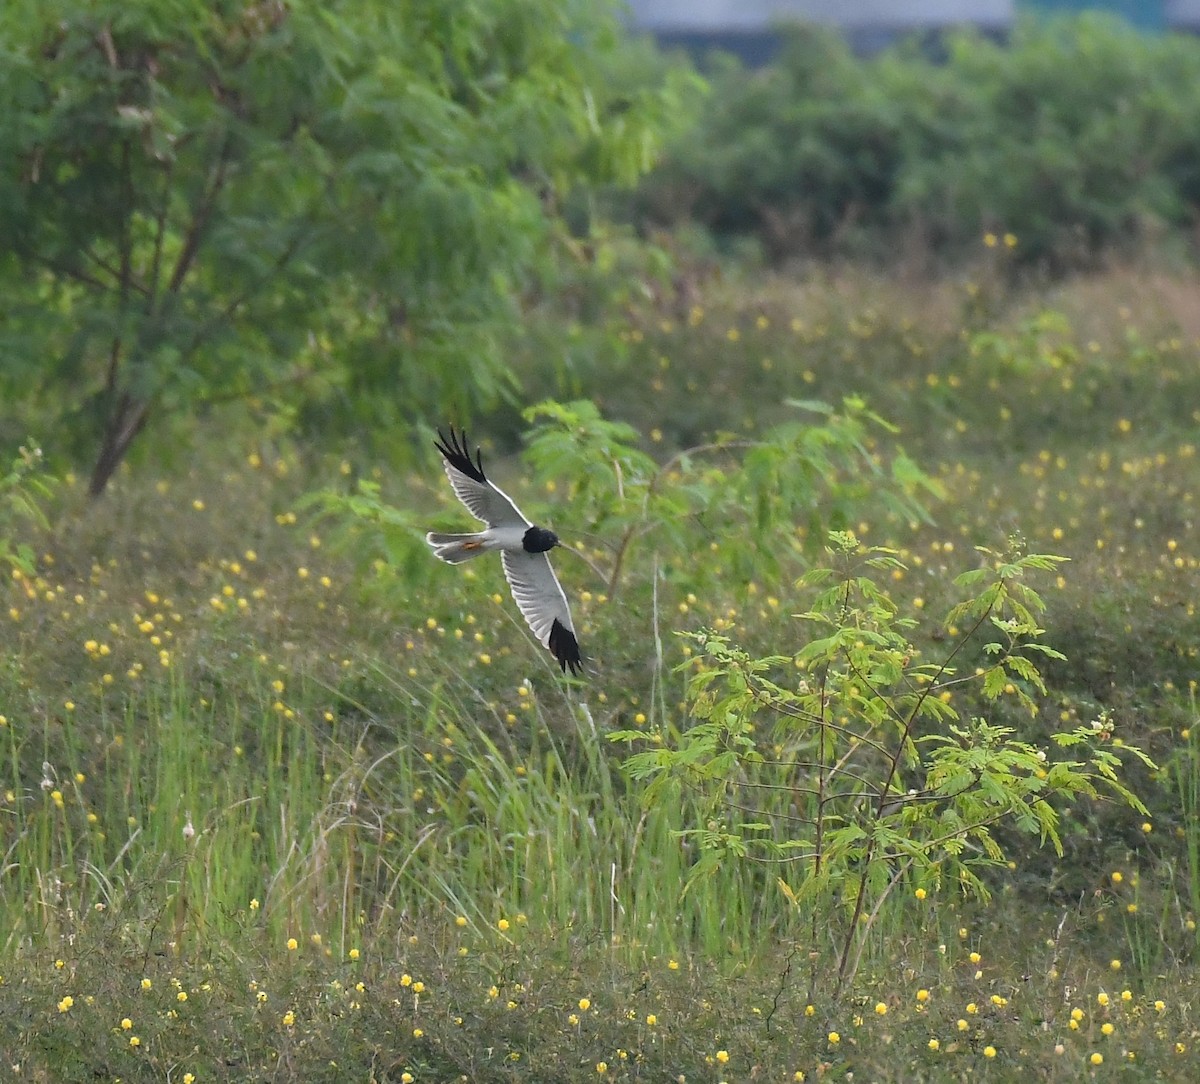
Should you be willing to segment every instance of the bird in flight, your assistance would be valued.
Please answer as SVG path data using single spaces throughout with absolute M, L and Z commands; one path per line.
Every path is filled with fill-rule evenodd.
M 547 647 L 564 672 L 581 673 L 583 664 L 566 597 L 549 561 L 548 551 L 561 544 L 555 532 L 533 525 L 520 511 L 512 500 L 485 476 L 478 447 L 473 461 L 469 453 L 465 431 L 458 433 L 451 427 L 449 440 L 439 430 L 436 445 L 444 460 L 444 468 L 456 495 L 473 516 L 486 524 L 486 529 L 476 533 L 454 534 L 429 532 L 425 538 L 439 559 L 455 565 L 492 550 L 500 550 L 502 567 L 517 606 L 537 639 Z

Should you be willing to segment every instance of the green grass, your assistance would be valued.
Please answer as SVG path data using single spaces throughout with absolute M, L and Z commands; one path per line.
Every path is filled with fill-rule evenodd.
M 792 564 L 774 581 L 719 580 L 691 595 L 678 567 L 645 568 L 632 550 L 627 586 L 612 603 L 582 561 L 557 560 L 597 670 L 584 685 L 567 688 L 516 616 L 497 568 L 383 565 L 381 535 L 306 513 L 304 493 L 348 478 L 325 450 L 264 447 L 248 434 L 201 437 L 194 467 L 127 471 L 101 505 L 87 506 L 72 479 L 54 503 L 51 532 L 20 528 L 37 553 L 37 575 L 12 577 L 2 615 L 9 647 L 0 670 L 0 913 L 0 1055 L 13 1079 L 379 1080 L 760 1079 L 999 1080 L 1191 1079 L 1196 1061 L 1194 965 L 1200 890 L 1195 689 L 1200 553 L 1193 538 L 1198 332 L 1165 305 L 1120 310 L 1142 287 L 1117 272 L 1039 300 L 951 283 L 921 291 L 850 275 L 828 283 L 714 286 L 695 310 L 630 315 L 625 374 L 578 369 L 579 392 L 641 428 L 657 460 L 723 427 L 754 431 L 786 414 L 784 395 L 836 400 L 856 390 L 902 430 L 897 438 L 947 489 L 930 525 L 909 525 L 866 501 L 858 528 L 868 542 L 895 546 L 909 570 L 893 582 L 894 596 L 924 618 L 931 647 L 952 576 L 1011 533 L 1073 560 L 1045 583 L 1047 640 L 1065 653 L 1035 722 L 1002 700 L 993 712 L 1031 737 L 1111 711 L 1119 738 L 1148 748 L 1162 770 L 1133 776 L 1152 817 L 1080 801 L 1065 814 L 1062 861 L 1014 835 L 988 907 L 943 892 L 892 899 L 876 924 L 850 995 L 809 1005 L 810 961 L 793 950 L 807 927 L 776 887 L 777 867 L 730 863 L 683 891 L 697 853 L 673 834 L 713 815 L 698 796 L 647 809 L 606 732 L 626 728 L 670 738 L 684 724 L 683 631 L 723 621 L 750 650 L 793 652 L 801 631 Z M 432 459 L 423 471 L 381 480 L 386 498 L 425 517 L 457 518 Z M 528 510 L 569 518 L 560 492 L 530 492 L 518 464 L 493 457 L 498 477 Z M 1047 299 L 1066 322 L 1037 319 Z

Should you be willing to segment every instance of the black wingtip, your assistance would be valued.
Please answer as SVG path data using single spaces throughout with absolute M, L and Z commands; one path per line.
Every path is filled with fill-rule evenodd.
M 548 648 L 559 663 L 562 670 L 565 674 L 569 668 L 572 674 L 582 673 L 583 667 L 581 652 L 575 634 L 557 619 L 554 619 L 547 643 Z
M 477 447 L 475 462 L 471 458 L 465 430 L 456 433 L 454 427 L 450 426 L 450 438 L 446 438 L 438 428 L 439 441 L 434 444 L 440 453 L 453 468 L 478 482 L 486 484 L 487 480 L 482 467 L 481 450 Z

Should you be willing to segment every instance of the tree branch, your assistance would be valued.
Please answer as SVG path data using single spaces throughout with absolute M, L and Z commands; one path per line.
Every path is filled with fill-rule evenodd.
M 155 234 L 153 244 L 148 288 L 151 296 L 157 297 L 160 286 L 164 243 L 167 231 L 167 220 L 170 202 L 170 194 L 176 159 L 172 157 L 168 162 L 162 178 L 163 186 L 155 218 Z
M 218 198 L 224 187 L 231 158 L 232 136 L 227 127 L 225 132 L 217 162 L 208 185 L 196 209 L 184 239 L 182 248 L 171 275 L 166 289 L 167 293 L 178 293 L 197 256 L 206 229 L 215 209 Z

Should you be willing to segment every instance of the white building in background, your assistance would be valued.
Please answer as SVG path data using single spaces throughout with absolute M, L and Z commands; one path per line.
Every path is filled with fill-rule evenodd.
M 841 30 L 857 49 L 868 51 L 881 47 L 897 37 L 911 34 L 932 35 L 954 26 L 973 26 L 988 34 L 1003 35 L 1015 19 L 1015 0 L 628 0 L 633 28 L 652 33 L 665 44 L 679 44 L 698 49 L 720 47 L 740 54 L 749 60 L 761 59 L 771 52 L 775 27 L 781 22 L 797 20 L 821 24 Z
M 849 30 L 882 28 L 894 31 L 938 29 L 954 25 L 978 25 L 1001 30 L 1011 25 L 1015 6 L 1012 0 L 629 0 L 635 26 L 650 30 L 662 29 L 751 30 L 764 29 L 780 19 L 793 19 L 821 23 Z M 1186 0 L 1179 0 L 1178 6 L 1186 6 Z
M 1164 14 L 1166 25 L 1173 29 L 1196 32 L 1200 32 L 1200 0 L 1164 0 Z

